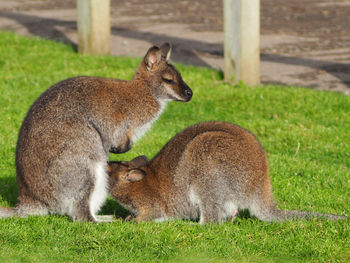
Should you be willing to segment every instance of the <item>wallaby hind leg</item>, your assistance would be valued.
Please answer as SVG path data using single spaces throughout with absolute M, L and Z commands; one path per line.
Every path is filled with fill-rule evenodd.
M 218 202 L 218 198 L 215 192 L 201 188 L 196 185 L 194 185 L 190 187 L 189 193 L 189 197 L 191 202 L 194 206 L 199 208 L 199 214 L 200 224 L 210 223 L 211 222 L 215 223 L 220 222 L 222 214 L 219 203 Z
M 90 186 L 86 186 L 86 188 L 80 189 L 81 199 L 79 200 L 74 200 L 74 209 L 70 212 L 68 213 L 72 218 L 73 221 L 98 222 L 92 210 L 90 205 L 93 191 L 94 187 L 94 185 L 88 185 Z
M 220 210 L 218 205 L 214 203 L 210 202 L 203 202 L 200 206 L 200 224 L 210 223 L 211 222 L 215 223 L 220 222 L 221 219 L 220 214 Z
M 77 206 L 74 220 L 98 222 L 111 222 L 113 217 L 109 216 L 105 217 L 96 215 L 104 203 L 107 197 L 108 178 L 105 172 L 105 164 L 102 162 L 98 162 L 93 164 L 90 168 L 88 172 L 92 179 L 93 183 L 87 190 L 82 200 Z
M 59 186 L 56 191 L 60 194 L 55 197 L 56 203 L 52 205 L 53 211 L 59 214 L 70 216 L 74 222 L 75 221 L 100 222 L 96 215 L 105 201 L 107 196 L 107 176 L 104 171 L 105 167 L 104 162 L 94 162 L 91 160 L 81 158 L 77 158 L 75 166 L 66 166 L 62 168 L 62 174 Z M 104 219 L 100 221 L 106 221 L 105 217 Z

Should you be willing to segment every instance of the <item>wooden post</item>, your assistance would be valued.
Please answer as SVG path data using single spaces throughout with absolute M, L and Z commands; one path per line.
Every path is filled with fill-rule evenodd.
M 251 85 L 260 85 L 260 0 L 223 0 L 224 26 L 224 73 L 225 81 L 233 81 L 236 83 L 241 80 L 246 84 Z
M 77 18 L 78 36 L 78 52 L 80 53 L 97 54 L 102 55 L 110 53 L 110 0 L 77 0 L 78 20 Z

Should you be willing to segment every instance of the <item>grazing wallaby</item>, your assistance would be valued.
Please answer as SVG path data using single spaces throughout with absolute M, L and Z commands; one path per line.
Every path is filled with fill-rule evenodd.
M 129 150 L 133 142 L 149 129 L 152 123 L 156 120 L 163 110 L 167 102 L 173 100 L 187 102 L 192 98 L 192 91 L 183 80 L 180 74 L 168 61 L 171 49 L 169 44 L 165 43 L 160 48 L 155 46 L 150 48 L 141 63 L 132 80 L 128 81 L 95 77 L 77 77 L 61 81 L 44 92 L 31 107 L 24 120 L 19 133 L 16 154 L 17 179 L 19 190 L 19 203 L 15 209 L 0 208 L 0 217 L 35 215 L 45 215 L 49 213 L 66 214 L 74 220 L 98 221 L 96 214 L 106 199 L 108 188 L 108 179 L 105 170 L 108 158 L 109 152 L 121 153 Z
M 239 209 L 249 209 L 251 214 L 264 221 L 282 221 L 294 218 L 307 218 L 315 216 L 322 216 L 332 219 L 343 219 L 347 217 L 298 211 L 285 211 L 277 209 L 272 192 L 266 155 L 263 149 L 253 134 L 237 125 L 224 122 L 205 122 L 191 126 L 179 133 L 167 143 L 161 151 L 149 162 L 145 156 L 140 156 L 129 162 L 109 162 L 108 173 L 110 177 L 110 191 L 113 197 L 136 215 L 136 222 L 151 219 L 158 221 L 165 220 L 169 218 L 200 219 L 200 223 L 218 222 L 234 214 Z

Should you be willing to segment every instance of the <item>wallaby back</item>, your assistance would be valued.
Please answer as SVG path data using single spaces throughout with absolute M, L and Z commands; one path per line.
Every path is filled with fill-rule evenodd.
M 248 131 L 234 124 L 222 122 L 204 122 L 189 127 L 172 138 L 163 148 L 149 163 L 145 161 L 135 165 L 133 161 L 129 163 L 123 163 L 123 169 L 120 170 L 121 163 L 110 164 L 111 192 L 116 199 L 137 214 L 137 220 L 155 219 L 160 220 L 170 218 L 200 218 L 201 223 L 212 222 L 218 222 L 233 215 L 237 209 L 249 209 L 252 215 L 266 221 L 287 220 L 293 218 L 308 218 L 314 216 L 325 216 L 331 219 L 340 219 L 344 217 L 297 211 L 282 211 L 277 209 L 273 195 L 268 169 L 266 154 L 255 136 Z
M 109 152 L 121 153 L 129 150 L 133 142 L 139 138 L 150 128 L 152 123 L 159 117 L 168 101 L 176 100 L 185 102 L 191 100 L 192 92 L 182 79 L 180 74 L 168 61 L 171 49 L 169 44 L 165 44 L 160 47 L 153 46 L 147 52 L 132 80 L 129 81 L 96 77 L 76 77 L 62 81 L 54 85 L 41 95 L 29 110 L 22 124 L 17 142 L 16 157 L 17 178 L 19 189 L 19 203 L 16 209 L 18 215 L 57 213 L 70 215 L 74 220 L 96 221 L 96 214 L 105 200 L 107 193 L 107 180 L 105 169 Z

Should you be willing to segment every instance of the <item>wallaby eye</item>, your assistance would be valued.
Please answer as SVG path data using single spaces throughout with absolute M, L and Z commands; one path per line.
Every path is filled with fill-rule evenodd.
M 162 80 L 165 82 L 169 84 L 173 84 L 175 82 L 171 79 L 165 78 L 163 76 Z

